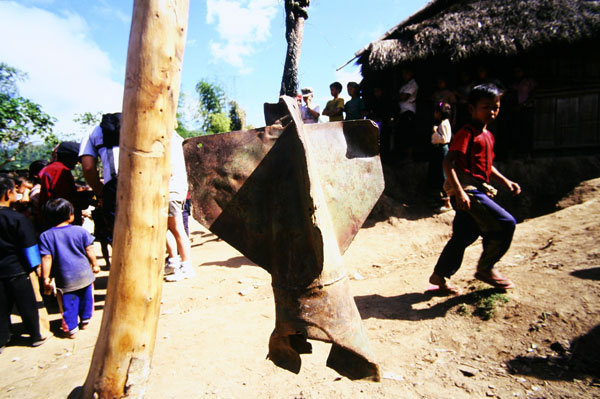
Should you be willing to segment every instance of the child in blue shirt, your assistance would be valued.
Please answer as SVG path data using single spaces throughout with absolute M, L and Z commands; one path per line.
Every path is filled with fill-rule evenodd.
M 58 300 L 62 315 L 62 330 L 68 338 L 73 338 L 79 327 L 84 330 L 89 323 L 94 309 L 93 290 L 94 274 L 100 271 L 93 248 L 94 237 L 85 229 L 71 224 L 74 219 L 74 206 L 64 198 L 57 198 L 48 202 L 44 209 L 44 217 L 48 225 L 54 226 L 40 235 L 40 252 L 42 256 L 42 274 L 44 286 L 46 290 L 52 289 L 51 276 L 55 278 Z
M 347 89 L 350 96 L 351 96 L 351 100 L 346 103 L 344 107 L 344 111 L 346 114 L 345 120 L 357 120 L 364 119 L 366 112 L 366 108 L 365 104 L 363 100 L 360 96 L 360 87 L 358 83 L 354 82 L 349 82 L 347 85 Z
M 10 339 L 11 331 L 10 313 L 14 304 L 17 308 L 27 332 L 30 334 L 32 346 L 38 346 L 44 343 L 47 338 L 41 335 L 36 297 L 29 276 L 30 272 L 40 264 L 40 258 L 34 229 L 32 224 L 26 216 L 12 209 L 10 205 L 18 200 L 14 181 L 6 175 L 0 173 L 0 254 L 0 316 L 0 353 Z

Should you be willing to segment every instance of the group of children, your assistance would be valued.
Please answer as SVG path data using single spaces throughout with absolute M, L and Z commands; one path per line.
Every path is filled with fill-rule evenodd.
M 365 103 L 361 97 L 359 84 L 355 82 L 349 82 L 347 85 L 347 91 L 351 98 L 346 104 L 340 95 L 343 88 L 340 82 L 333 82 L 330 86 L 330 92 L 333 99 L 328 101 L 322 112 L 322 115 L 328 116 L 330 122 L 334 122 L 338 121 L 364 119 L 367 113 Z M 301 114 L 304 123 L 317 123 L 321 114 L 319 106 L 313 104 L 314 93 L 312 88 L 306 87 L 301 90 L 302 94 L 298 96 Z M 304 105 L 301 104 L 301 100 L 304 100 Z
M 30 337 L 32 346 L 38 346 L 44 343 L 50 336 L 43 336 L 40 321 L 36 296 L 41 297 L 36 291 L 40 285 L 30 279 L 41 279 L 44 292 L 49 294 L 55 291 L 62 316 L 62 331 L 66 337 L 73 338 L 79 329 L 85 329 L 89 322 L 94 309 L 93 288 L 95 274 L 100 271 L 93 248 L 94 237 L 83 227 L 71 224 L 75 219 L 75 210 L 72 203 L 61 197 L 48 200 L 43 206 L 42 217 L 48 228 L 38 236 L 33 223 L 26 215 L 13 207 L 20 201 L 15 181 L 6 174 L 0 174 L 0 251 L 3 255 L 0 259 L 0 352 L 11 339 L 11 311 L 15 304 Z
M 500 108 L 501 91 L 492 83 L 485 83 L 473 87 L 468 94 L 466 107 L 470 116 L 470 122 L 465 124 L 456 134 L 452 134 L 452 118 L 455 113 L 449 101 L 440 98 L 434 107 L 434 125 L 430 140 L 433 148 L 429 172 L 440 176 L 439 193 L 443 202 L 438 210 L 442 212 L 456 210 L 451 238 L 444 248 L 429 280 L 433 289 L 445 294 L 459 294 L 460 290 L 447 281 L 460 267 L 466 248 L 479 237 L 483 237 L 483 252 L 478 262 L 475 278 L 499 289 L 508 289 L 514 286 L 512 282 L 497 271 L 494 266 L 509 248 L 516 225 L 516 219 L 494 201 L 496 190 L 490 183 L 493 179 L 517 196 L 521 190 L 519 185 L 503 176 L 493 165 L 494 157 L 494 137 L 486 127 L 497 118 Z M 348 83 L 348 92 L 352 98 L 347 104 L 339 97 L 342 87 L 340 83 L 335 82 L 329 85 L 333 99 L 328 102 L 323 112 L 332 121 L 341 121 L 345 112 L 347 120 L 364 118 L 366 114 L 364 102 L 360 97 L 360 86 L 354 82 Z M 302 108 L 302 114 L 312 118 L 312 123 L 316 122 L 318 115 L 314 115 L 312 104 L 312 88 L 302 89 L 305 104 Z
M 9 176 L 0 173 L 0 249 L 3 255 L 0 259 L 0 352 L 9 341 L 11 332 L 10 315 L 13 304 L 17 307 L 33 346 L 40 346 L 48 338 L 41 335 L 36 296 L 29 276 L 42 278 L 45 293 L 56 289 L 62 314 L 62 330 L 67 337 L 73 337 L 78 330 L 86 328 L 93 313 L 93 283 L 99 270 L 93 248 L 94 237 L 83 228 L 72 224 L 76 212 L 68 200 L 61 198 L 50 199 L 44 206 L 44 218 L 51 227 L 37 237 L 33 226 L 26 216 L 11 207 L 18 199 L 17 185 Z M 483 237 L 483 249 L 474 277 L 498 289 L 510 289 L 515 285 L 493 267 L 509 249 L 517 220 L 493 200 L 497 190 L 489 183 L 494 180 L 516 195 L 521 191 L 520 186 L 503 175 L 494 167 L 494 137 L 486 128 L 498 115 L 500 108 L 500 92 L 493 84 L 484 84 L 473 87 L 467 103 L 472 119 L 452 137 L 449 127 L 449 105 L 441 102 L 436 110 L 436 120 L 440 122 L 433 130 L 432 143 L 441 145 L 440 150 L 445 178 L 444 189 L 448 196 L 449 205 L 456 211 L 451 238 L 445 246 L 429 279 L 433 289 L 443 294 L 459 295 L 461 290 L 447 281 L 459 270 L 465 251 L 479 236 Z M 335 106 L 340 90 L 339 84 L 332 84 L 333 105 L 328 104 L 323 114 L 339 117 L 341 107 Z M 337 107 L 337 113 L 331 110 Z

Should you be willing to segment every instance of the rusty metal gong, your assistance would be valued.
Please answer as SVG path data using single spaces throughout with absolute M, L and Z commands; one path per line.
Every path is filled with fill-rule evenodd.
M 349 378 L 380 380 L 380 370 L 373 357 L 363 324 L 350 291 L 342 256 L 383 191 L 384 183 L 379 153 L 378 130 L 373 122 L 366 120 L 306 125 L 302 122 L 296 100 L 282 95 L 278 104 L 265 104 L 266 128 L 192 138 L 185 141 L 184 150 L 191 193 L 194 218 L 271 274 L 276 308 L 276 325 L 269 342 L 269 358 L 277 365 L 297 373 L 302 365 L 299 354 L 311 352 L 307 339 L 315 339 L 333 343 L 327 365 Z

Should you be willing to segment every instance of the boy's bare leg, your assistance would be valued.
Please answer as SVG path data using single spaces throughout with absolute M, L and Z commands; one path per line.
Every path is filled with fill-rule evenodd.
M 189 238 L 185 232 L 185 228 L 183 223 L 183 219 L 181 213 L 177 216 L 173 217 L 168 217 L 168 230 L 172 233 L 176 243 L 177 252 L 181 258 L 181 262 L 189 261 L 190 255 L 191 246 Z

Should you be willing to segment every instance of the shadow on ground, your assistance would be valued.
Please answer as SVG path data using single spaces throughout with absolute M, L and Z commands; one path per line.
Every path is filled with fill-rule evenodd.
M 247 258 L 243 256 L 237 256 L 223 261 L 219 261 L 205 262 L 199 266 L 217 266 L 234 268 L 238 268 L 242 266 L 258 266 Z
M 600 267 L 593 267 L 593 268 L 577 270 L 570 273 L 573 276 L 583 279 L 596 280 L 600 280 Z
M 575 338 L 571 343 L 570 347 L 566 348 L 558 342 L 551 343 L 550 348 L 556 353 L 551 356 L 518 356 L 508 361 L 507 365 L 510 371 L 514 374 L 533 376 L 545 380 L 564 380 L 568 381 L 586 376 L 591 376 L 600 379 L 600 325 L 598 325 L 586 334 Z
M 476 306 L 472 314 L 479 317 L 484 320 L 489 319 L 493 313 L 493 309 L 485 309 L 482 304 L 494 299 L 496 295 L 504 293 L 506 291 L 492 288 L 487 288 L 474 291 L 464 295 L 452 296 L 446 300 L 435 304 L 430 307 L 423 309 L 415 309 L 414 305 L 432 300 L 436 296 L 435 291 L 420 292 L 403 294 L 398 296 L 390 297 L 385 297 L 378 295 L 358 296 L 354 298 L 362 318 L 365 319 L 372 318 L 417 321 L 431 319 L 445 316 L 450 309 L 457 308 L 458 313 L 462 305 Z

